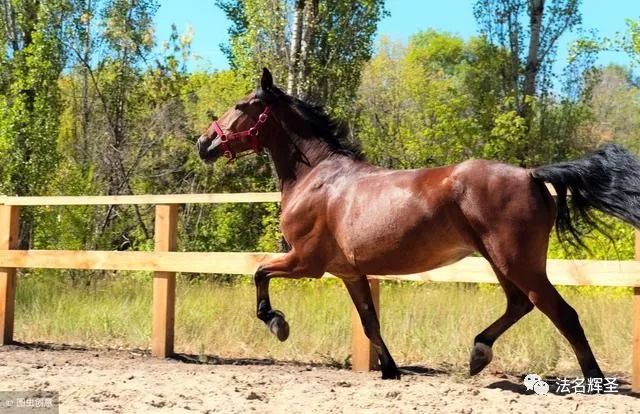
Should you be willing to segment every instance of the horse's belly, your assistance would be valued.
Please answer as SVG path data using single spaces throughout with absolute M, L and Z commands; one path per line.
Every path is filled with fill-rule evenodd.
M 389 251 L 376 257 L 372 257 L 357 263 L 359 269 L 363 274 L 376 275 L 399 275 L 423 272 L 447 265 L 455 262 L 471 254 L 474 250 L 465 246 L 456 246 L 445 250 L 433 251 L 405 250 L 393 251 Z

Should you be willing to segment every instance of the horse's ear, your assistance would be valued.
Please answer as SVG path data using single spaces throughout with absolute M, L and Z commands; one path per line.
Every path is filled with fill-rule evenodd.
M 265 67 L 263 69 L 261 81 L 261 88 L 266 91 L 272 87 L 273 87 L 273 79 L 272 75 L 269 70 Z

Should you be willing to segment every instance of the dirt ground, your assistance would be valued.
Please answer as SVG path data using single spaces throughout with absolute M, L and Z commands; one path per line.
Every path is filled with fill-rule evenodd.
M 126 413 L 167 413 L 188 412 L 211 413 L 244 413 L 253 411 L 263 413 L 394 413 L 417 412 L 493 413 L 510 412 L 543 413 L 569 412 L 586 413 L 640 413 L 640 397 L 630 393 L 628 383 L 623 383 L 618 394 L 535 395 L 525 390 L 521 378 L 497 373 L 485 373 L 470 379 L 460 374 L 417 367 L 403 367 L 404 375 L 400 381 L 382 381 L 377 373 L 354 373 L 345 369 L 261 360 L 224 360 L 211 357 L 204 363 L 196 357 L 185 355 L 169 360 L 157 360 L 142 352 L 73 349 L 66 347 L 12 345 L 0 348 L 0 391 L 18 391 L 31 390 L 60 392 L 60 413 L 88 413 L 103 412 Z

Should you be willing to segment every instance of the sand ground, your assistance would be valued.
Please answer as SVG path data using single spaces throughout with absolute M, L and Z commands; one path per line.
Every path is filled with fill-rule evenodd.
M 146 352 L 75 349 L 71 347 L 10 345 L 0 348 L 0 391 L 34 390 L 39 391 L 56 391 L 60 395 L 60 413 L 187 413 L 244 413 L 248 412 L 273 413 L 397 413 L 414 412 L 491 413 L 514 412 L 537 413 L 640 413 L 640 396 L 632 394 L 624 380 L 618 394 L 535 395 L 525 390 L 520 377 L 493 372 L 483 373 L 471 379 L 460 373 L 415 367 L 402 367 L 404 374 L 400 381 L 382 381 L 377 372 L 355 373 L 345 369 L 265 360 L 221 359 L 209 356 L 204 364 L 197 356 L 181 355 L 174 359 L 160 360 L 151 358 Z

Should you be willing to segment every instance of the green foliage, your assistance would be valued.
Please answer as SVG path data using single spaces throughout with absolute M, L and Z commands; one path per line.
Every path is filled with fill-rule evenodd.
M 57 158 L 55 146 L 59 122 L 60 105 L 57 83 L 64 64 L 64 59 L 57 33 L 61 10 L 60 2 L 45 2 L 41 4 L 29 1 L 17 1 L 5 5 L 7 12 L 15 13 L 15 21 L 9 22 L 3 21 L 0 38 L 0 51 L 2 51 L 0 70 L 0 147 L 4 149 L 0 154 L 0 192 L 21 195 L 31 195 L 42 194 L 48 184 L 48 171 L 55 169 Z
M 635 259 L 635 233 L 633 228 L 625 223 L 599 212 L 594 212 L 594 217 L 600 222 L 599 227 L 603 230 L 592 229 L 587 235 L 584 240 L 588 249 L 577 248 L 566 243 L 560 243 L 554 233 L 551 238 L 548 254 L 548 258 L 559 259 L 568 259 L 619 260 L 631 260 Z
M 382 39 L 378 52 L 365 68 L 359 92 L 359 102 L 356 133 L 360 138 L 366 155 L 376 163 L 392 167 L 414 168 L 459 162 L 472 157 L 488 158 L 519 165 L 539 165 L 571 158 L 581 153 L 585 143 L 584 127 L 591 118 L 588 98 L 576 99 L 528 96 L 525 101 L 531 113 L 530 118 L 525 118 L 515 109 L 512 94 L 504 92 L 499 62 L 510 59 L 508 54 L 492 45 L 484 38 L 473 38 L 466 42 L 454 35 L 427 30 L 412 37 L 406 47 Z
M 640 21 L 628 19 L 627 24 L 629 39 L 627 46 L 627 50 L 637 62 L 640 62 Z
M 385 14 L 382 0 L 368 0 L 355 2 L 348 0 L 322 0 L 317 5 L 316 17 L 310 20 L 305 30 L 309 33 L 306 38 L 303 60 L 302 95 L 326 106 L 335 117 L 346 121 L 352 112 L 352 105 L 360 79 L 362 67 L 371 55 L 373 38 L 379 21 Z M 224 46 L 232 68 L 244 79 L 254 79 L 262 67 L 268 67 L 274 75 L 277 85 L 287 85 L 287 74 L 293 59 L 289 54 L 291 38 L 294 5 L 297 1 L 289 0 L 268 1 L 264 0 L 217 0 L 217 4 L 223 9 L 233 24 L 229 30 L 230 37 L 229 44 Z M 307 9 L 312 7 L 310 0 Z

